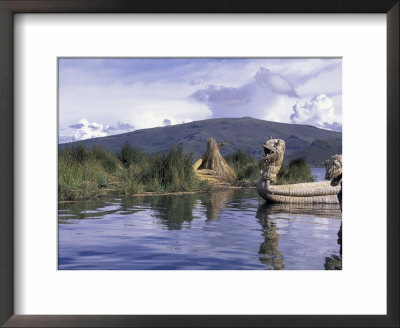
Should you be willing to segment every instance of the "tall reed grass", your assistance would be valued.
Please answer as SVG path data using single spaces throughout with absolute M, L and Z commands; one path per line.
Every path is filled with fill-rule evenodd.
M 312 175 L 310 167 L 307 163 L 305 157 L 301 157 L 292 160 L 288 165 L 283 164 L 277 176 L 277 184 L 287 184 L 307 182 L 313 182 L 314 178 Z
M 241 150 L 237 152 L 229 155 L 224 158 L 237 175 L 239 182 L 256 183 L 261 177 L 261 172 L 266 162 L 262 160 L 257 161 L 251 156 Z M 311 170 L 304 157 L 292 160 L 288 165 L 282 164 L 282 165 L 277 177 L 277 184 L 285 184 L 306 182 L 310 182 L 314 181 Z
M 238 182 L 257 182 L 261 176 L 260 172 L 264 165 L 264 161 L 257 161 L 251 156 L 241 150 L 237 152 L 226 156 L 225 159 L 228 164 L 235 172 L 238 178 Z
M 58 183 L 59 201 L 68 200 L 88 199 L 112 194 L 119 195 L 129 195 L 149 191 L 161 192 L 205 190 L 209 187 L 206 182 L 198 180 L 192 168 L 193 154 L 186 154 L 181 147 L 171 149 L 168 153 L 148 154 L 126 143 L 117 154 L 113 154 L 98 146 L 88 149 L 81 145 L 66 148 L 59 153 L 58 164 Z

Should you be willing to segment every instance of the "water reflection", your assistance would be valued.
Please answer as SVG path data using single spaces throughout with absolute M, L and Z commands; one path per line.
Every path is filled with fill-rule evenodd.
M 168 227 L 169 230 L 181 230 L 184 222 L 190 222 L 194 219 L 193 211 L 197 198 L 195 194 L 185 194 L 178 197 L 176 195 L 145 197 L 149 202 L 150 207 L 153 209 L 153 214 L 157 219 L 161 220 L 161 223 Z
M 272 222 L 269 216 L 273 210 L 273 205 L 265 203 L 259 207 L 256 214 L 256 217 L 263 229 L 262 234 L 264 238 L 264 242 L 261 243 L 260 248 L 258 254 L 262 255 L 259 259 L 261 263 L 265 264 L 269 268 L 280 270 L 284 269 L 284 265 L 283 256 L 278 247 L 279 245 L 279 235 L 277 231 L 278 230 L 276 222 Z
M 342 270 L 342 222 L 339 229 L 339 230 L 337 234 L 338 238 L 337 237 L 337 242 L 340 247 L 339 251 L 339 255 L 332 254 L 330 257 L 326 257 L 324 266 L 326 270 Z
M 195 216 L 194 214 L 196 207 L 201 208 L 200 212 L 205 209 L 206 221 L 208 222 L 218 219 L 220 211 L 224 209 L 229 201 L 231 201 L 235 196 L 235 190 L 218 190 L 211 193 L 197 194 L 192 193 L 179 195 L 158 195 L 147 197 L 134 197 L 134 203 L 130 204 L 130 207 L 140 204 L 147 204 L 153 211 L 153 216 L 160 220 L 160 223 L 166 226 L 171 230 L 178 230 L 182 229 L 184 223 L 189 223 L 193 220 Z M 125 209 L 129 212 L 130 208 Z
M 77 220 L 90 219 L 99 219 L 106 215 L 111 214 L 118 212 L 121 208 L 121 202 L 110 201 L 106 202 L 103 200 L 90 200 L 92 201 L 78 202 L 66 202 L 58 204 L 59 208 L 59 212 L 58 219 L 59 224 L 64 224 L 77 223 L 76 219 Z
M 226 204 L 234 198 L 234 190 L 217 190 L 217 191 L 210 193 L 208 198 L 205 202 L 206 210 L 207 221 L 210 221 L 218 219 L 219 212 L 224 208 L 226 207 Z
M 124 270 L 181 269 L 272 269 L 276 270 L 309 269 L 339 269 L 341 265 L 341 255 L 337 251 L 336 234 L 340 224 L 341 214 L 339 205 L 303 205 L 267 204 L 260 200 L 255 190 L 226 190 L 207 193 L 172 195 L 159 195 L 59 204 L 59 269 L 119 269 Z
M 340 206 L 336 204 L 307 204 L 303 205 L 295 204 L 277 204 L 263 203 L 257 210 L 256 217 L 263 228 L 263 232 L 264 242 L 261 243 L 259 253 L 262 256 L 258 259 L 270 268 L 276 270 L 280 270 L 285 268 L 284 261 L 284 257 L 279 249 L 279 240 L 280 236 L 283 232 L 279 231 L 278 220 L 284 220 L 291 221 L 295 220 L 299 223 L 303 223 L 322 224 L 323 222 L 317 219 L 324 220 L 328 218 L 335 219 L 341 219 L 341 215 Z M 341 252 L 340 255 L 333 255 L 325 260 L 324 269 L 341 269 Z
M 325 260 L 324 268 L 327 270 L 342 270 L 342 258 L 341 254 L 340 256 L 332 254 L 331 257 L 327 257 Z

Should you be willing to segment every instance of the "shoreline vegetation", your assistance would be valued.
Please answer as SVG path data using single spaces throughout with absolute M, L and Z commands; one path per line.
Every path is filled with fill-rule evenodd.
M 212 184 L 197 177 L 193 167 L 193 154 L 184 152 L 181 146 L 172 148 L 166 153 L 149 154 L 125 142 L 118 153 L 114 154 L 99 146 L 93 146 L 90 150 L 81 145 L 74 146 L 60 150 L 58 158 L 58 198 L 59 202 L 84 200 L 112 196 L 129 196 L 155 194 L 177 194 L 209 191 L 215 188 Z M 237 175 L 237 181 L 231 184 L 230 188 L 247 187 L 253 187 L 260 178 L 264 164 L 262 160 L 258 161 L 239 149 L 238 152 L 226 156 L 225 160 Z M 290 162 L 287 166 L 283 165 L 278 175 L 277 184 L 283 184 L 314 181 L 309 166 L 304 158 L 299 158 Z

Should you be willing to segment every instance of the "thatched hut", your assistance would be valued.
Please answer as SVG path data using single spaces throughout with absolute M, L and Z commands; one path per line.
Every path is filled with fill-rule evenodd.
M 236 173 L 232 169 L 226 162 L 220 153 L 220 148 L 226 143 L 224 142 L 219 145 L 218 146 L 214 138 L 209 138 L 207 141 L 207 150 L 203 156 L 194 164 L 194 168 L 196 172 L 200 176 L 212 176 L 216 180 L 228 182 L 234 182 L 237 178 Z

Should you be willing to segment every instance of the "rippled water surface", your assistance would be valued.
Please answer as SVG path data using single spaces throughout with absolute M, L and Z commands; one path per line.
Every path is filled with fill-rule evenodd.
M 337 235 L 341 221 L 341 213 L 338 205 L 316 205 L 304 207 L 275 204 L 265 204 L 254 189 L 241 189 L 199 194 L 146 196 L 86 202 L 63 203 L 59 205 L 59 254 L 58 261 L 59 269 L 74 270 L 80 269 L 121 270 L 144 270 L 227 269 L 231 270 L 252 269 L 283 269 L 320 270 L 341 268 L 341 258 Z

